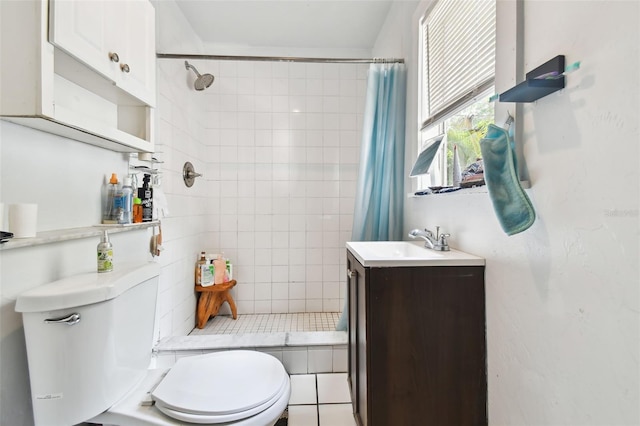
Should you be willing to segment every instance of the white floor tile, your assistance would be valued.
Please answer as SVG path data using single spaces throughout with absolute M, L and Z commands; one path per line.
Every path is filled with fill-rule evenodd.
M 300 405 L 317 404 L 316 385 L 316 375 L 290 375 L 291 385 L 291 395 L 289 401 L 289 405 Z
M 288 407 L 288 426 L 318 426 L 318 405 L 295 405 Z M 327 423 L 327 426 L 330 426 L 330 423 Z
M 335 373 L 333 374 L 317 374 L 318 401 L 320 404 L 333 403 L 350 403 L 351 399 L 347 379 L 347 373 Z
M 353 416 L 351 404 L 327 404 L 318 406 L 319 420 L 319 426 L 357 426 Z

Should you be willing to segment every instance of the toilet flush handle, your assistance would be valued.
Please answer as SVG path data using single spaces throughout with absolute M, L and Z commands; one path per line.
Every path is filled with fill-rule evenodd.
M 45 319 L 44 322 L 47 323 L 56 324 L 60 323 L 62 324 L 66 324 L 70 326 L 74 325 L 80 322 L 81 317 L 79 313 L 74 313 L 66 317 L 55 319 Z

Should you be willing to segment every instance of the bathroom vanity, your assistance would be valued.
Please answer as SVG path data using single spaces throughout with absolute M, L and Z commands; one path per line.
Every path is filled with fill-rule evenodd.
M 348 295 L 349 299 L 348 376 L 355 420 L 359 426 L 418 425 L 487 425 L 487 400 L 484 259 L 458 251 L 438 252 L 424 248 L 417 242 L 348 242 L 347 247 Z

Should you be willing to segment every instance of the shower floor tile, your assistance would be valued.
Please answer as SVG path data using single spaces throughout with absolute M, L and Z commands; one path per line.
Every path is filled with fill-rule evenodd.
M 275 314 L 253 314 L 239 315 L 235 321 L 231 316 L 219 315 L 209 320 L 203 329 L 199 329 L 195 328 L 190 335 L 215 334 L 265 333 L 284 332 L 335 331 L 335 327 L 340 317 L 340 312 L 319 312 L 315 313 L 297 313 Z

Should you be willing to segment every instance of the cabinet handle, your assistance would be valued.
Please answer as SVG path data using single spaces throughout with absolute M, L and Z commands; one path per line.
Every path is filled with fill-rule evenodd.
M 109 55 L 110 60 L 113 62 L 119 62 L 119 58 L 118 54 L 114 52 L 110 52 Z
M 129 73 L 130 71 L 130 67 L 125 63 L 126 64 L 121 64 L 120 66 L 122 71 L 126 73 Z
M 351 279 L 357 276 L 357 272 L 356 270 L 352 270 L 348 269 L 347 271 L 347 275 L 349 279 Z

